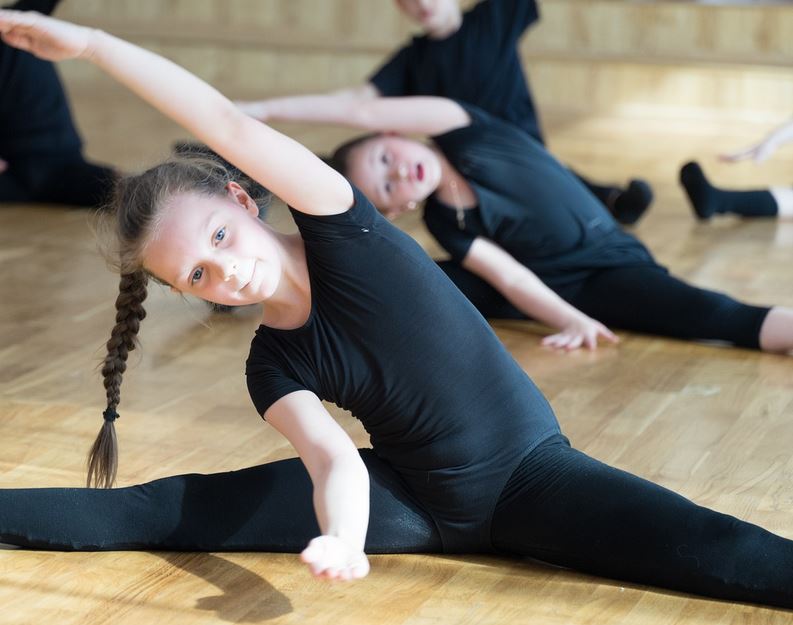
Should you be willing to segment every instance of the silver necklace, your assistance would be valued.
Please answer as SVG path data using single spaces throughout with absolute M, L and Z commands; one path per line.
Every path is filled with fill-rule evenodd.
M 459 230 L 465 230 L 465 211 L 462 206 L 462 201 L 461 201 L 456 180 L 451 180 L 449 182 L 452 193 L 454 199 L 457 223 Z

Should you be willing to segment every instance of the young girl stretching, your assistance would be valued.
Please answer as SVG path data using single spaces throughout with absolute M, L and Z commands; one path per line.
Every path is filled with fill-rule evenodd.
M 167 162 L 121 184 L 117 196 L 122 268 L 117 318 L 103 372 L 109 400 L 89 477 L 108 487 L 115 476 L 114 426 L 122 372 L 141 322 L 148 275 L 179 290 L 226 305 L 264 302 L 264 313 L 247 362 L 248 387 L 259 413 L 292 442 L 300 457 L 227 474 L 177 476 L 126 489 L 0 490 L 0 540 L 23 546 L 56 549 L 302 550 L 302 557 L 316 576 L 346 579 L 364 577 L 369 569 L 366 552 L 496 552 L 526 555 L 596 574 L 724 598 L 793 607 L 793 543 L 749 523 L 703 508 L 659 486 L 607 466 L 571 448 L 542 394 L 505 350 L 484 320 L 413 240 L 391 226 L 353 186 L 297 143 L 244 115 L 215 90 L 172 63 L 104 33 L 34 15 L 0 12 L 0 30 L 6 41 L 52 59 L 84 57 L 174 119 L 290 205 L 300 234 L 285 237 L 258 221 L 256 205 L 239 185 L 225 178 L 217 163 Z M 320 402 L 322 398 L 347 408 L 363 422 L 371 437 L 372 449 L 358 451 Z
M 521 62 L 518 44 L 525 32 L 539 20 L 539 9 L 535 0 L 482 0 L 463 14 L 459 0 L 396 0 L 396 6 L 425 31 L 398 50 L 362 85 L 325 94 L 296 96 L 237 103 L 243 111 L 265 122 L 270 118 L 301 119 L 313 115 L 338 101 L 400 96 L 441 96 L 472 104 L 500 119 L 511 122 L 543 145 L 544 139 L 540 121 Z M 636 223 L 652 203 L 653 192 L 646 180 L 632 179 L 626 187 L 598 184 L 571 170 L 574 175 L 596 196 L 619 222 L 628 225 Z
M 606 326 L 684 339 L 725 341 L 740 346 L 783 353 L 793 350 L 793 312 L 790 308 L 750 306 L 723 294 L 688 285 L 658 264 L 640 240 L 623 231 L 601 203 L 539 143 L 514 126 L 471 105 L 442 98 L 410 97 L 336 100 L 311 113 L 305 120 L 338 123 L 380 133 L 356 139 L 340 147 L 332 158 L 335 167 L 347 175 L 388 218 L 424 204 L 424 220 L 430 232 L 452 258 L 439 264 L 484 316 L 494 318 L 534 318 L 560 331 L 544 340 L 547 345 L 567 349 L 596 346 L 599 339 L 616 340 Z M 426 145 L 394 133 L 430 135 L 433 145 Z

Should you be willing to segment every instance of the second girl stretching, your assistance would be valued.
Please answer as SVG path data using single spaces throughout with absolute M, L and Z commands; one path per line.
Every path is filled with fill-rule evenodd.
M 0 540 L 22 546 L 52 549 L 266 550 L 299 552 L 314 575 L 335 579 L 363 578 L 370 570 L 366 552 L 515 553 L 597 574 L 728 599 L 793 607 L 793 542 L 758 527 L 702 507 L 655 484 L 603 464 L 570 447 L 547 401 L 481 317 L 414 241 L 387 222 L 355 187 L 299 144 L 240 113 L 228 99 L 178 66 L 107 34 L 35 15 L 0 11 L 0 32 L 7 41 L 52 59 L 86 58 L 181 124 L 209 146 L 290 204 L 299 233 L 285 236 L 263 225 L 251 197 L 214 162 L 168 162 L 122 183 L 118 193 L 118 226 L 123 252 L 117 315 L 103 372 L 109 400 L 91 466 L 101 485 L 111 485 L 115 471 L 115 431 L 121 379 L 142 318 L 149 275 L 181 291 L 223 304 L 264 303 L 262 322 L 253 340 L 247 363 L 248 389 L 258 412 L 292 443 L 300 457 L 227 474 L 178 476 L 126 489 L 0 489 Z M 323 399 L 350 410 L 368 430 L 373 449 L 359 451 L 319 400 Z

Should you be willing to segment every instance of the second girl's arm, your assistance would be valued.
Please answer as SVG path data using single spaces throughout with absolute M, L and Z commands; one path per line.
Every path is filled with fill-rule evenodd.
M 308 94 L 278 97 L 260 100 L 248 101 L 236 101 L 235 105 L 244 113 L 264 123 L 272 119 L 286 121 L 324 121 L 324 110 L 339 101 L 345 100 L 358 102 L 375 98 L 380 95 L 376 87 L 369 82 L 358 86 L 320 94 Z
M 617 337 L 604 326 L 586 315 L 565 301 L 549 288 L 531 271 L 519 262 L 506 251 L 488 239 L 476 237 L 462 263 L 463 267 L 486 281 L 520 311 L 530 317 L 560 331 L 560 333 L 548 337 L 542 342 L 551 347 L 565 349 L 575 349 L 581 346 L 592 348 L 597 347 L 597 339 L 601 337 L 612 342 L 617 342 Z
M 343 98 L 333 94 L 297 98 L 297 107 L 292 99 L 274 100 L 268 103 L 267 120 L 295 121 L 336 124 L 373 132 L 394 132 L 407 134 L 438 135 L 469 124 L 470 118 L 467 112 L 455 101 L 447 98 L 431 96 L 373 97 L 368 93 L 348 92 Z
M 98 30 L 93 30 L 37 14 L 12 11 L 0 11 L 0 32 L 7 43 L 31 52 L 49 61 L 80 57 L 92 62 L 146 101 L 189 131 L 226 159 L 300 211 L 317 214 L 343 213 L 351 206 L 353 198 L 351 187 L 345 179 L 299 143 L 245 115 L 229 100 L 215 89 L 183 68 L 160 56 Z
M 288 439 L 295 448 L 310 476 L 314 487 L 313 502 L 321 532 L 307 547 L 302 556 L 317 577 L 350 579 L 365 576 L 369 569 L 368 561 L 363 552 L 369 517 L 369 479 L 368 472 L 352 440 L 327 411 L 317 396 L 309 391 L 295 391 L 276 401 L 264 414 L 265 419 Z

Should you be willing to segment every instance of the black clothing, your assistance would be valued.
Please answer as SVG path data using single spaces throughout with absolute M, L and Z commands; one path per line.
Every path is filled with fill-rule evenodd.
M 569 447 L 563 435 L 549 437 L 521 461 L 498 498 L 492 522 L 493 551 L 521 555 L 607 577 L 733 600 L 793 608 L 793 543 L 756 526 L 699 506 L 660 486 L 601 463 Z M 62 550 L 164 550 L 300 552 L 319 532 L 311 501 L 312 485 L 301 461 L 295 458 L 232 472 L 209 475 L 184 475 L 157 480 L 144 485 L 112 490 L 76 488 L 0 490 L 0 540 L 25 547 Z M 368 553 L 440 553 L 444 548 L 430 515 L 418 504 L 403 479 L 371 450 L 359 450 L 370 475 L 370 521 L 365 548 Z
M 320 217 L 293 213 L 305 242 L 311 284 L 312 312 L 304 327 L 287 331 L 259 328 L 246 366 L 250 393 L 260 413 L 285 394 L 304 388 L 353 411 L 369 430 L 374 449 L 359 451 L 370 475 L 370 520 L 365 549 L 371 553 L 438 552 L 501 552 L 523 555 L 608 576 L 724 598 L 793 607 L 793 542 L 741 521 L 698 506 L 669 491 L 570 450 L 546 401 L 476 312 L 413 241 L 393 227 L 355 190 L 355 205 L 344 214 Z M 226 551 L 251 550 L 298 552 L 320 532 L 312 506 L 312 484 L 299 458 L 228 473 L 178 476 L 124 489 L 0 489 L 0 541 L 27 547 L 70 550 L 150 549 Z
M 88 206 L 93 206 L 105 201 L 116 176 L 112 169 L 86 161 L 82 155 L 82 142 L 72 120 L 66 96 L 53 64 L 0 42 L 0 157 L 9 163 L 8 169 L 0 175 L 0 202 L 46 202 Z M 44 1 L 21 2 L 8 8 L 22 10 L 35 9 L 50 12 L 56 3 Z
M 757 526 L 697 505 L 665 488 L 597 461 L 572 448 L 564 437 L 556 436 L 546 441 L 518 467 L 500 497 L 492 522 L 494 547 L 506 553 L 527 555 L 540 560 L 606 577 L 647 584 L 724 599 L 765 603 L 786 607 L 793 606 L 793 541 L 779 537 Z
M 636 332 L 659 335 L 688 340 L 707 340 L 724 341 L 740 347 L 760 349 L 759 336 L 762 325 L 770 309 L 741 303 L 725 294 L 691 286 L 669 274 L 665 268 L 656 265 L 605 269 L 595 271 L 574 288 L 559 290 L 559 294 L 575 308 L 608 326 Z M 488 283 L 452 261 L 443 261 L 438 264 L 461 291 L 485 317 L 493 319 L 527 319 L 526 315 L 516 308 Z
M 714 187 L 710 184 L 700 166 L 695 162 L 691 162 L 682 167 L 680 173 L 680 181 L 697 216 L 705 221 L 715 214 L 733 214 L 749 217 L 776 217 L 778 213 L 778 206 L 773 196 L 767 189 L 749 190 L 725 190 Z
M 303 388 L 352 412 L 365 426 L 376 454 L 396 470 L 436 522 L 446 552 L 490 550 L 490 518 L 498 494 L 519 461 L 543 439 L 560 431 L 546 400 L 506 350 L 485 321 L 410 237 L 390 225 L 356 188 L 354 206 L 344 214 L 318 218 L 292 211 L 305 243 L 313 303 L 310 320 L 298 330 L 284 331 L 260 326 L 253 341 L 247 366 L 248 388 L 260 415 L 282 396 Z M 438 332 L 438 320 L 443 318 L 443 332 Z
M 312 484 L 303 464 L 298 457 L 236 471 L 207 475 L 192 474 L 169 477 L 138 486 L 115 489 L 58 488 L 0 490 L 0 541 L 31 548 L 86 551 L 151 549 L 197 551 L 258 551 L 295 553 L 303 550 L 310 539 L 320 535 L 312 500 Z M 370 450 L 359 450 L 370 476 L 370 513 L 375 521 L 369 525 L 365 549 L 371 553 L 442 552 L 441 540 L 430 516 L 417 505 L 413 496 L 396 473 Z
M 526 318 L 491 287 L 460 266 L 475 238 L 481 236 L 495 242 L 576 308 L 603 323 L 626 329 L 680 338 L 725 340 L 744 347 L 759 348 L 759 331 L 769 309 L 744 305 L 722 294 L 692 287 L 669 275 L 636 238 L 622 230 L 606 210 L 545 148 L 508 124 L 470 106 L 464 105 L 472 120 L 470 125 L 433 138 L 441 151 L 474 188 L 479 206 L 464 212 L 464 230 L 458 226 L 457 211 L 431 196 L 426 203 L 424 218 L 428 229 L 450 255 L 455 266 L 444 262 L 444 271 L 485 317 Z
M 459 30 L 445 39 L 439 40 L 424 36 L 416 37 L 394 55 L 369 79 L 383 96 L 437 95 L 471 103 L 501 118 L 512 122 L 542 143 L 543 138 L 537 114 L 521 64 L 517 48 L 518 41 L 527 28 L 540 18 L 535 0 L 484 0 L 465 13 Z
M 474 189 L 479 206 L 464 212 L 464 229 L 459 228 L 456 208 L 445 205 L 432 196 L 426 201 L 424 219 L 429 230 L 456 262 L 461 263 L 476 237 L 481 236 L 494 241 L 554 289 L 579 282 L 598 269 L 607 267 L 655 265 L 651 255 L 636 238 L 624 232 L 602 204 L 562 165 L 540 144 L 508 123 L 468 104 L 460 103 L 471 116 L 471 124 L 433 138 L 436 144 L 450 162 Z
M 535 0 L 484 0 L 463 15 L 460 30 L 441 41 L 425 36 L 416 37 L 394 55 L 369 79 L 383 96 L 403 96 L 426 95 L 446 97 L 471 104 L 518 127 L 542 144 L 544 140 L 539 119 L 521 63 L 517 46 L 522 33 L 540 18 Z M 627 189 L 608 185 L 599 185 L 571 171 L 608 209 L 620 223 L 630 225 L 637 222 L 652 202 L 653 195 L 649 184 L 642 180 L 632 180 Z

